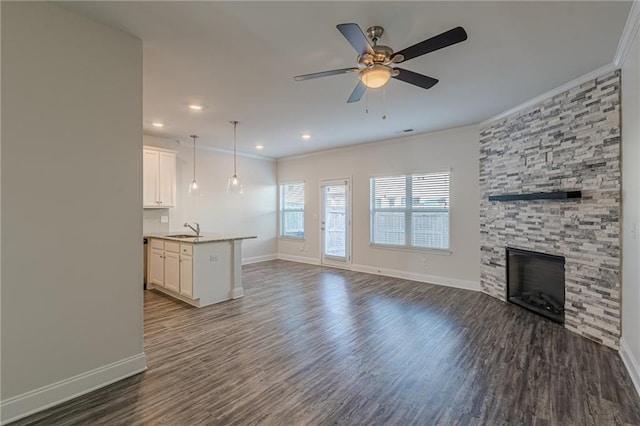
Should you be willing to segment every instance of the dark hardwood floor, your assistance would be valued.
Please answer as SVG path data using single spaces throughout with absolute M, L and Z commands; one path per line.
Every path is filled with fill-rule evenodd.
M 144 424 L 187 425 L 317 424 L 462 425 L 595 425 L 640 424 L 640 402 L 618 353 L 574 334 L 527 311 L 480 293 L 371 275 L 279 261 L 273 261 L 244 267 L 245 298 L 198 309 L 150 291 L 145 294 L 145 351 L 148 357 L 148 371 L 15 423 L 48 425 L 77 424 L 139 425 Z

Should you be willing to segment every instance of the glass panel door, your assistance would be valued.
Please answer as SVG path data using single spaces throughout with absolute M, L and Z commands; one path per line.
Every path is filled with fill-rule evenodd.
M 350 263 L 350 240 L 349 183 L 349 179 L 345 179 L 337 181 L 323 181 L 321 185 L 322 191 L 322 220 L 321 224 L 322 238 L 322 263 L 329 266 L 348 267 Z

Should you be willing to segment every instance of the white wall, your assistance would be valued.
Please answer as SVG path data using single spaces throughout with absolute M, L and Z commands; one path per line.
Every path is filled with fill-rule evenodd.
M 142 44 L 139 40 L 65 10 L 50 2 L 2 2 L 2 186 L 1 190 L 2 220 L 1 356 L 2 382 L 0 388 L 3 421 L 44 407 L 144 369 L 142 299 L 141 207 L 142 163 Z
M 275 258 L 277 250 L 276 236 L 277 212 L 276 161 L 243 156 L 238 156 L 238 174 L 242 181 L 244 193 L 240 195 L 226 193 L 227 179 L 233 172 L 233 154 L 201 148 L 196 150 L 196 178 L 199 185 L 197 197 L 191 196 L 187 190 L 193 179 L 193 141 L 186 136 L 180 145 L 176 141 L 145 135 L 143 144 L 177 151 L 177 188 L 176 207 L 168 209 L 145 209 L 144 216 L 145 232 L 179 232 L 190 231 L 182 226 L 186 222 L 200 222 L 202 232 L 215 232 L 257 235 L 258 239 L 244 240 L 242 246 L 243 263 Z M 169 215 L 169 226 L 160 223 L 160 215 Z M 230 136 L 233 131 L 230 125 Z
M 636 36 L 622 68 L 622 199 L 623 214 L 622 231 L 622 326 L 621 355 L 627 366 L 637 388 L 640 392 L 640 235 L 638 235 L 640 223 L 640 72 L 640 38 Z
M 479 159 L 478 131 L 476 125 L 434 133 L 425 134 L 297 157 L 286 158 L 278 161 L 278 182 L 305 181 L 305 241 L 278 240 L 278 253 L 281 258 L 316 263 L 320 262 L 320 227 L 319 222 L 320 180 L 336 178 L 352 177 L 353 186 L 352 269 L 409 277 L 419 280 L 479 290 L 480 241 L 479 232 Z M 372 175 L 427 171 L 440 171 L 444 168 L 451 168 L 451 256 L 426 252 L 374 248 L 369 245 L 369 180 Z M 427 266 L 422 265 L 422 258 L 427 258 Z

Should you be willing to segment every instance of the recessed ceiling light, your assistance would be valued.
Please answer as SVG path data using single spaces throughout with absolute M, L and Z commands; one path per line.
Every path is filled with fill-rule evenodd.
M 200 111 L 204 108 L 200 105 L 194 104 L 190 104 L 189 107 L 191 110 Z
M 301 138 L 302 136 L 302 140 L 303 139 L 307 140 L 311 138 L 311 135 L 309 134 L 302 134 Z
M 262 150 L 264 147 L 263 145 L 259 144 L 254 147 L 258 150 Z
M 160 128 L 164 126 L 164 124 L 160 122 L 154 122 L 151 124 L 155 127 L 159 127 Z

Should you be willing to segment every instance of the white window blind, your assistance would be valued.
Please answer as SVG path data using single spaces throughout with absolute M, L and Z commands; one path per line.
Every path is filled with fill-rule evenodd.
M 370 178 L 371 222 L 371 244 L 416 248 L 449 249 L 449 217 L 450 195 L 450 174 L 446 172 L 391 176 Z
M 280 234 L 282 237 L 299 238 L 304 238 L 304 182 L 297 182 L 295 183 L 288 183 L 280 185 L 280 211 L 281 215 L 280 226 Z

